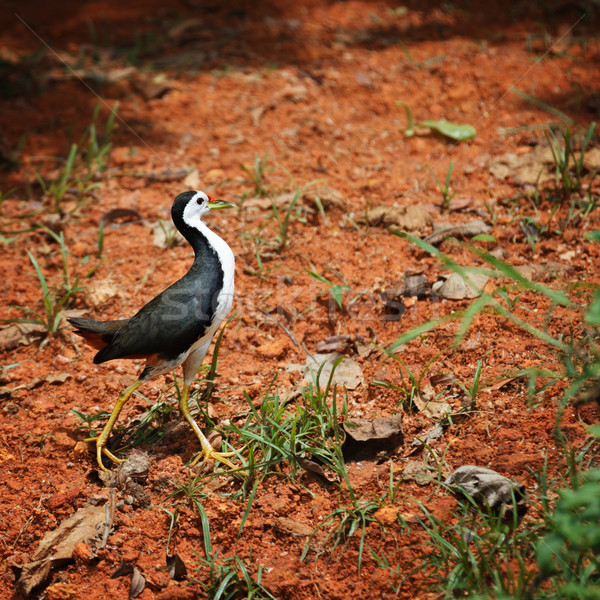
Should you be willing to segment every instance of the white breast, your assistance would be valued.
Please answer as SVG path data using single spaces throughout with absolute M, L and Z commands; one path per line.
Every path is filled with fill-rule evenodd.
M 218 296 L 215 311 L 210 329 L 214 332 L 230 311 L 233 303 L 234 289 L 234 279 L 235 261 L 233 252 L 226 242 L 203 223 L 201 223 L 201 231 L 217 254 L 223 271 L 223 286 Z

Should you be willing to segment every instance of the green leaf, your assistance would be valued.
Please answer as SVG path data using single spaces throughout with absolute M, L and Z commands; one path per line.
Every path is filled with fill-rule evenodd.
M 396 101 L 395 104 L 404 107 L 406 114 L 407 124 L 404 133 L 405 137 L 411 137 L 415 134 L 414 129 L 415 124 L 412 109 L 408 104 L 402 101 Z
M 451 139 L 462 141 L 474 138 L 476 134 L 476 130 L 472 125 L 466 124 L 459 124 L 443 121 L 426 120 L 418 123 L 418 126 L 430 128 Z
M 343 290 L 351 290 L 350 286 L 341 284 L 339 285 L 335 285 L 331 287 L 330 292 L 340 309 L 343 309 L 342 300 Z
M 470 239 L 473 241 L 481 241 L 492 242 L 496 242 L 496 238 L 492 235 L 488 234 L 479 234 L 474 236 Z
M 593 437 L 597 439 L 600 439 L 600 425 L 592 425 L 587 428 L 588 433 Z
M 564 543 L 564 541 L 562 537 L 556 534 L 551 534 L 538 541 L 536 548 L 536 558 L 542 575 L 548 576 L 555 572 L 556 572 L 556 558 L 562 550 Z
M 600 326 L 600 292 L 596 294 L 593 300 L 588 307 L 585 316 L 585 321 L 589 324 L 593 326 Z
M 325 283 L 331 286 L 332 282 L 324 277 L 315 272 L 308 270 L 307 271 L 310 276 L 323 283 Z
M 595 231 L 588 232 L 584 234 L 584 237 L 591 241 L 600 242 L 600 230 L 593 230 Z

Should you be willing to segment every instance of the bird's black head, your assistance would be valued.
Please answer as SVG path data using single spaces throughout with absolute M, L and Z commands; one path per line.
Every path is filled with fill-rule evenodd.
M 202 216 L 210 209 L 209 205 L 210 197 L 202 191 L 187 191 L 180 194 L 176 197 L 171 210 L 173 220 L 179 230 L 181 224 L 187 225 L 188 227 L 197 228 Z

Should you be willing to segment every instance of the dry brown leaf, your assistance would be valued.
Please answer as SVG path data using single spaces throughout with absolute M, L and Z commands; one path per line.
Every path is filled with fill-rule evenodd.
M 71 374 L 66 372 L 61 372 L 59 373 L 52 373 L 46 376 L 45 381 L 51 384 L 60 384 L 65 383 L 67 379 L 71 378 Z
M 420 412 L 434 420 L 439 421 L 446 417 L 451 412 L 452 408 L 446 401 L 437 398 L 433 387 L 428 383 L 426 383 L 414 394 L 413 399 L 414 404 L 416 405 Z
M 35 341 L 39 340 L 43 335 L 47 333 L 47 329 L 41 325 L 30 323 L 13 323 L 0 330 L 0 349 L 5 350 L 11 350 L 20 345 L 28 345 Z
M 106 505 L 97 506 L 87 505 L 62 522 L 56 529 L 45 534 L 32 558 L 31 562 L 21 566 L 18 584 L 23 594 L 27 597 L 33 589 L 45 583 L 54 567 L 59 567 L 71 559 L 76 546 L 83 542 L 89 542 L 100 538 L 105 527 L 110 526 L 106 521 Z
M 491 227 L 478 218 L 468 222 L 454 225 L 444 222 L 438 222 L 433 224 L 433 233 L 424 239 L 431 244 L 437 244 L 449 237 L 465 237 L 467 238 L 489 232 Z
M 419 231 L 423 229 L 432 222 L 432 217 L 428 210 L 424 207 L 420 205 L 408 205 L 410 206 L 396 207 L 380 206 L 369 209 L 366 214 L 360 214 L 356 215 L 356 221 L 360 223 L 367 223 L 372 226 L 380 226 L 393 227 L 403 231 Z
M 101 222 L 105 225 L 113 222 L 118 220 L 125 222 L 142 220 L 142 216 L 138 211 L 134 209 L 124 208 L 116 208 L 105 212 L 101 218 Z
M 130 586 L 129 595 L 130 600 L 140 595 L 143 591 L 145 587 L 146 581 L 145 577 L 140 573 L 138 569 L 134 567 Z
M 408 454 L 408 456 L 416 454 L 421 451 L 423 447 L 438 439 L 443 435 L 444 431 L 444 427 L 438 424 L 423 434 L 417 435 L 415 437 L 411 443 L 412 450 Z
M 344 458 L 348 460 L 358 460 L 375 458 L 378 454 L 394 452 L 403 442 L 404 438 L 402 427 L 402 413 L 386 417 L 379 417 L 372 420 L 362 419 L 349 419 L 341 425 L 347 437 L 342 446 Z
M 482 505 L 488 505 L 491 509 L 512 512 L 510 506 L 515 498 L 517 511 L 521 516 L 527 510 L 526 489 L 524 485 L 517 483 L 493 470 L 473 465 L 463 465 L 457 469 L 446 479 L 445 484 L 450 487 L 455 494 L 459 496 L 466 494 Z
M 169 574 L 171 578 L 178 581 L 183 580 L 187 578 L 187 569 L 184 561 L 180 557 L 177 553 L 171 555 L 167 553 L 166 559 L 166 563 L 169 569 Z
M 463 276 L 457 273 L 452 273 L 447 277 L 445 281 L 439 281 L 433 284 L 432 289 L 435 292 L 441 297 L 454 300 L 471 299 L 479 297 L 483 292 L 485 286 L 489 280 L 489 276 L 479 273 L 468 273 L 468 279 L 463 278 Z
M 312 535 L 313 529 L 309 526 L 303 523 L 298 522 L 288 517 L 277 517 L 273 523 L 274 528 L 281 533 L 292 535 L 298 537 L 307 537 Z
M 306 471 L 315 475 L 322 479 L 327 483 L 339 483 L 339 478 L 332 470 L 327 468 L 313 460 L 301 457 L 294 457 L 299 466 Z
M 432 471 L 424 461 L 415 460 L 407 463 L 402 473 L 402 477 L 404 480 L 413 481 L 421 486 L 427 485 L 432 482 Z
M 551 181 L 554 177 L 554 170 L 550 167 L 554 164 L 551 148 L 539 145 L 533 150 L 525 154 L 508 153 L 501 156 L 492 158 L 489 164 L 489 169 L 491 174 L 498 179 L 504 179 L 509 177 L 519 184 L 529 184 L 534 185 L 539 182 L 541 184 Z
M 182 187 L 186 189 L 194 190 L 198 190 L 201 186 L 200 175 L 198 169 L 192 169 L 185 177 L 182 183 Z
M 362 369 L 353 359 L 346 357 L 337 352 L 332 353 L 316 354 L 307 357 L 305 365 L 299 368 L 307 381 L 316 381 L 317 374 L 322 364 L 323 366 L 319 378 L 319 384 L 322 389 L 326 386 L 330 378 L 335 363 L 338 358 L 342 357 L 333 374 L 332 383 L 346 388 L 350 390 L 356 389 L 359 385 L 364 384 L 364 377 Z
M 312 186 L 303 191 L 302 196 L 303 201 L 314 204 L 318 197 L 324 208 L 340 208 L 345 209 L 348 203 L 344 195 L 337 190 L 326 185 L 318 185 L 316 186 Z

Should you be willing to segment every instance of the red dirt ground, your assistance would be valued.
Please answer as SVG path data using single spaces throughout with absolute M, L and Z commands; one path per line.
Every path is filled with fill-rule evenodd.
M 287 366 L 304 362 L 322 340 L 337 334 L 358 335 L 386 347 L 411 327 L 467 306 L 470 300 L 412 300 L 401 320 L 385 320 L 381 293 L 400 283 L 405 274 L 422 273 L 431 284 L 448 271 L 438 260 L 381 227 L 355 226 L 370 206 L 424 206 L 434 222 L 462 223 L 483 218 L 496 241 L 479 243 L 514 265 L 554 265 L 537 279 L 559 290 L 573 283 L 598 283 L 598 247 L 581 236 L 599 226 L 595 212 L 529 244 L 522 226 L 527 216 L 554 230 L 568 216 L 566 207 L 552 217 L 548 202 L 538 208 L 525 196 L 531 189 L 513 178 L 499 179 L 490 174 L 489 161 L 510 151 L 523 157 L 545 141 L 544 132 L 531 127 L 510 135 L 504 129 L 559 120 L 513 92 L 516 87 L 567 115 L 584 128 L 599 117 L 600 49 L 591 24 L 568 2 L 555 2 L 545 13 L 534 3 L 456 4 L 383 1 L 222 3 L 200 2 L 121 2 L 8 3 L 0 15 L 3 105 L 0 115 L 2 161 L 18 147 L 17 161 L 2 170 L 1 318 L 26 316 L 12 305 L 41 308 L 41 290 L 26 250 L 33 252 L 51 284 L 61 285 L 61 258 L 51 237 L 30 225 L 48 224 L 53 205 L 36 182 L 36 170 L 49 180 L 59 175 L 60 163 L 91 122 L 94 107 L 100 103 L 99 128 L 118 101 L 118 117 L 107 169 L 76 214 L 58 222 L 71 253 L 70 265 L 83 273 L 100 263 L 70 307 L 103 319 L 128 316 L 186 271 L 192 255 L 184 244 L 166 250 L 154 245 L 151 224 L 168 219 L 172 199 L 187 188 L 185 173 L 195 168 L 200 188 L 241 205 L 241 210 L 207 217 L 237 255 L 235 317 L 225 333 L 219 357 L 219 380 L 211 405 L 217 423 L 246 410 L 245 392 L 257 403 L 273 383 L 284 398 L 302 379 Z M 101 481 L 72 408 L 88 414 L 111 409 L 120 390 L 135 379 L 140 361 L 93 365 L 93 351 L 74 338 L 67 325 L 56 335 L 2 351 L 2 423 L 0 427 L 0 476 L 5 485 L 0 500 L 0 598 L 21 598 L 14 567 L 30 562 L 43 536 L 88 502 L 103 504 L 112 492 Z M 203 598 L 198 556 L 204 556 L 200 513 L 180 496 L 172 497 L 174 480 L 187 481 L 196 473 L 185 466 L 197 448 L 191 430 L 173 427 L 159 444 L 141 447 L 151 458 L 143 503 L 122 487 L 116 489 L 114 526 L 102 550 L 78 545 L 73 560 L 56 568 L 44 586 L 47 599 L 126 598 L 132 577 L 110 578 L 122 562 L 135 566 L 147 580 L 140 598 Z M 354 536 L 343 550 L 300 559 L 306 540 L 276 526 L 283 515 L 313 529 L 348 498 L 344 491 L 302 474 L 262 480 L 243 531 L 237 536 L 246 503 L 210 492 L 201 501 L 211 526 L 213 552 L 245 559 L 253 576 L 263 566 L 262 582 L 276 598 L 433 598 L 418 572 L 402 585 L 365 553 L 362 571 L 357 575 L 358 538 Z M 550 387 L 531 404 L 522 379 L 480 391 L 475 409 L 430 444 L 444 466 L 444 475 L 463 464 L 484 465 L 527 485 L 535 501 L 535 471 L 547 460 L 552 475 L 563 466 L 553 433 L 560 386 Z M 405 446 L 381 465 L 366 461 L 349 465 L 350 480 L 360 498 L 379 498 L 387 491 L 391 464 L 398 489 L 394 501 L 384 501 L 380 523 L 368 526 L 365 541 L 403 574 L 413 568 L 422 541 L 417 500 L 439 517 L 448 518 L 456 503 L 436 484 L 421 486 L 400 476 L 411 455 L 411 442 L 436 424 L 426 413 L 404 411 Z M 557 356 L 547 345 L 491 312 L 478 315 L 458 351 L 449 350 L 457 324 L 447 323 L 401 348 L 399 356 L 417 376 L 433 358 L 429 373 L 450 373 L 468 384 L 480 359 L 485 387 L 528 367 L 560 368 Z M 256 258 L 262 244 L 279 231 L 270 208 L 251 207 L 253 186 L 239 164 L 252 165 L 256 157 L 268 157 L 264 184 L 273 196 L 316 182 L 338 191 L 341 201 L 325 204 L 325 220 L 313 203 L 291 220 L 286 248 L 263 248 L 263 273 Z M 400 385 L 397 363 L 377 350 L 363 357 L 347 351 L 363 369 L 365 382 L 349 393 L 349 416 L 371 418 L 402 412 L 400 392 L 371 384 L 378 379 Z M 457 144 L 424 131 L 405 137 L 406 116 L 398 101 L 410 103 L 417 120 L 435 119 L 475 125 L 476 138 Z M 598 414 L 568 407 L 560 426 L 576 451 L 590 441 L 585 428 Z M 523 294 L 515 314 L 542 329 L 548 303 L 535 294 Z M 557 308 L 549 326 L 551 335 L 581 335 L 581 312 Z M 165 567 L 170 518 L 176 506 L 180 513 L 168 547 L 187 563 L 188 580 L 173 581 Z M 328 311 L 327 288 L 309 275 L 308 269 L 349 288 L 343 295 L 348 311 Z M 440 212 L 441 196 L 429 168 L 442 183 L 452 160 L 454 201 L 449 212 Z M 129 209 L 131 218 L 108 220 L 102 262 L 95 256 L 100 219 L 113 209 Z M 438 247 L 460 264 L 482 264 L 460 244 L 445 240 Z M 172 376 L 152 381 L 141 390 L 152 401 L 162 397 Z M 148 409 L 140 398 L 130 401 L 119 422 L 125 424 Z M 159 74 L 165 87 L 160 94 L 148 84 Z M 240 482 L 223 476 L 224 486 L 232 492 Z M 433 229 L 428 223 L 413 233 L 425 238 Z M 410 533 L 403 530 L 397 515 L 408 519 Z M 63 209 L 73 208 L 68 194 Z

